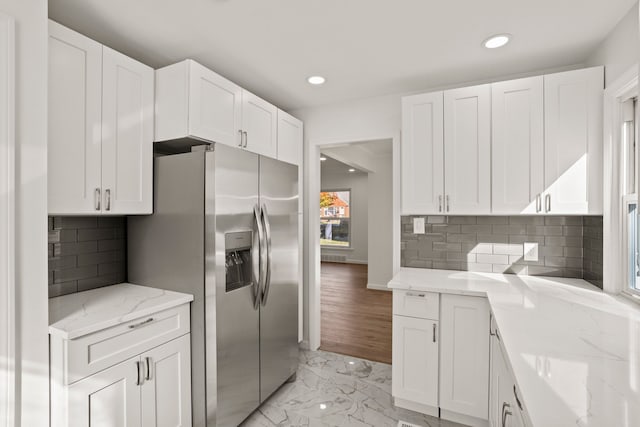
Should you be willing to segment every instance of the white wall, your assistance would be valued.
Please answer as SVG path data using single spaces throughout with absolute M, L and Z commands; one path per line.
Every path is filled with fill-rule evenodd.
M 639 17 L 638 2 L 617 25 L 607 37 L 587 60 L 586 64 L 590 66 L 605 65 L 605 79 L 606 87 L 608 87 L 626 71 L 631 67 L 638 63 L 639 51 Z
M 321 251 L 323 255 L 326 254 L 345 255 L 347 258 L 347 262 L 366 264 L 368 259 L 368 229 L 369 217 L 368 213 L 369 205 L 369 190 L 368 177 L 366 173 L 322 173 L 321 178 L 321 190 L 323 191 L 351 189 L 350 209 L 351 221 L 351 247 L 348 249 L 334 249 L 323 247 Z
M 48 334 L 47 255 L 47 25 L 47 0 L 0 0 L 0 11 L 16 18 L 16 154 L 16 269 L 17 286 L 15 311 L 16 319 L 16 379 L 15 426 L 48 426 L 49 383 L 48 378 Z
M 392 203 L 393 196 L 392 155 L 376 157 L 374 171 L 368 174 L 369 186 L 369 232 L 368 243 L 369 247 L 368 286 L 372 288 L 385 288 L 393 275 L 393 229 L 394 225 Z

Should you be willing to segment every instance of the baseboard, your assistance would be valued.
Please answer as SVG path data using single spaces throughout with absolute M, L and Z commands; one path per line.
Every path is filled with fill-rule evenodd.
M 440 417 L 446 420 L 451 421 L 473 427 L 489 427 L 489 423 L 488 420 L 481 419 L 474 417 L 453 412 L 447 410 L 441 409 L 440 413 Z
M 368 263 L 369 262 L 365 260 L 361 260 L 347 259 L 346 263 L 352 264 L 356 264 L 367 265 Z
M 367 289 L 376 290 L 387 291 L 391 291 L 393 290 L 389 288 L 385 285 L 376 284 L 372 283 L 367 283 Z
M 435 417 L 439 417 L 439 408 L 409 401 L 404 399 L 398 398 L 393 398 L 394 405 L 401 408 L 428 415 Z
M 299 343 L 299 348 L 303 350 L 310 350 L 310 348 L 308 340 L 304 340 L 300 342 Z

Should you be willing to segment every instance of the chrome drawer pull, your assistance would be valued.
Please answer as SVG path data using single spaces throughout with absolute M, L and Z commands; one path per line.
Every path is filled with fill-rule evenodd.
M 426 294 L 422 293 L 416 293 L 408 292 L 407 291 L 406 296 L 413 297 L 418 297 L 422 298 L 426 297 Z
M 131 329 L 135 329 L 136 328 L 152 322 L 154 321 L 154 318 L 148 318 L 147 320 L 140 322 L 136 324 L 129 325 L 130 330 Z
M 515 384 L 513 387 L 513 391 L 516 402 L 520 410 L 523 410 L 523 408 L 522 404 L 519 399 L 516 388 Z

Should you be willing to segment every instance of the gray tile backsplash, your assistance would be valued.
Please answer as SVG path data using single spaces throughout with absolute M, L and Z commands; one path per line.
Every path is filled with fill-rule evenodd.
M 401 222 L 401 265 L 407 267 L 460 270 L 487 272 L 584 278 L 602 288 L 602 217 L 560 216 L 547 217 L 537 216 L 425 216 L 426 227 L 425 234 L 413 234 L 413 216 L 403 216 Z M 524 261 L 524 242 L 537 243 L 539 252 L 538 261 Z
M 49 273 L 48 278 L 49 298 L 119 283 L 126 281 L 126 217 L 61 217 L 49 217 L 48 256 Z
M 603 289 L 603 217 L 585 217 L 583 225 L 583 263 L 584 279 Z

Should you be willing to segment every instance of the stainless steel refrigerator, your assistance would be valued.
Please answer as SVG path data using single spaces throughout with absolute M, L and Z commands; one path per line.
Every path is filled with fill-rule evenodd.
M 130 217 L 128 221 L 128 280 L 133 283 L 194 294 L 191 313 L 193 426 L 236 426 L 241 422 L 296 372 L 298 360 L 297 324 L 298 320 L 298 174 L 296 166 L 254 154 L 244 150 L 217 144 L 200 151 L 156 157 L 154 167 L 154 215 L 145 217 Z

